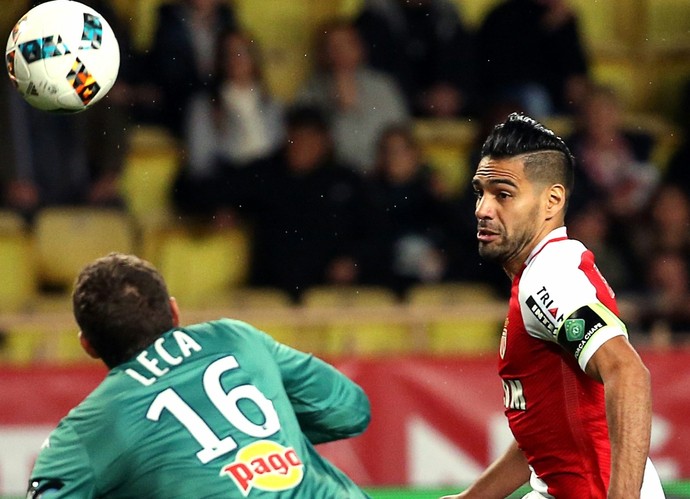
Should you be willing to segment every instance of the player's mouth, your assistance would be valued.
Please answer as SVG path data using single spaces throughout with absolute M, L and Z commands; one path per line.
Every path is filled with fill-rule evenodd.
M 488 243 L 498 238 L 500 236 L 497 232 L 490 230 L 486 228 L 479 227 L 477 234 L 477 238 L 480 243 Z

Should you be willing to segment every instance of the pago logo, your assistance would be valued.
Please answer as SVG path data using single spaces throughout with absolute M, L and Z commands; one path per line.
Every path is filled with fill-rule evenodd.
M 267 491 L 283 491 L 296 487 L 301 481 L 303 477 L 303 464 L 292 447 L 287 448 L 273 441 L 261 440 L 240 449 L 237 453 L 233 462 L 223 467 L 219 475 L 229 475 L 245 497 L 253 487 Z

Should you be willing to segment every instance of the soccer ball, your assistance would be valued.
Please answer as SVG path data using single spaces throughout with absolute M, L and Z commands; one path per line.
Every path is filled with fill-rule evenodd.
M 120 57 L 117 39 L 107 21 L 93 9 L 79 2 L 70 0 L 52 0 L 34 7 L 16 23 L 8 39 L 5 58 L 9 77 L 25 100 L 34 107 L 45 111 L 68 112 L 78 112 L 89 108 L 106 95 L 115 82 L 119 68 Z

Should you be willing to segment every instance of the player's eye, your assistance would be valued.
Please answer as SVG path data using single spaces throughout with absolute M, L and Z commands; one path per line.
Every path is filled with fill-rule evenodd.
M 473 193 L 475 197 L 475 198 L 480 199 L 482 196 L 482 191 L 478 189 L 473 189 Z

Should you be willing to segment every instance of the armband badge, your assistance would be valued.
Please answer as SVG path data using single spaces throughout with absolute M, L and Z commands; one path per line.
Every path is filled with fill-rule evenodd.
M 625 330 L 625 326 L 615 314 L 601 304 L 593 304 L 579 308 L 567 317 L 557 332 L 557 341 L 563 348 L 578 358 L 589 340 L 598 330 L 610 325 L 616 325 Z

